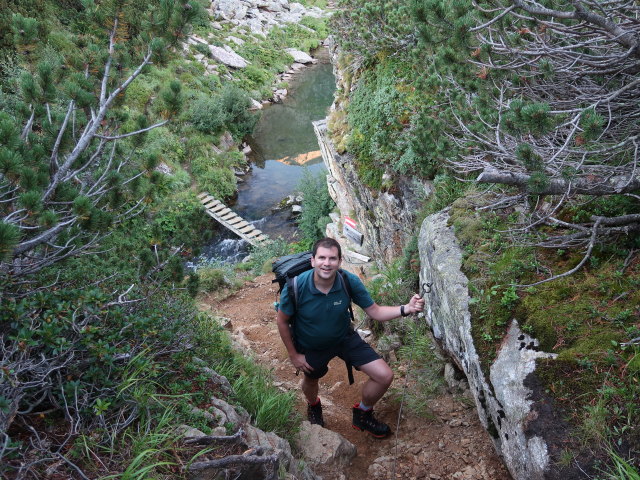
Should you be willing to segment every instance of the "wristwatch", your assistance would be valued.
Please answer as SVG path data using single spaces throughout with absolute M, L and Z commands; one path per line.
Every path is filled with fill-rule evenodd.
M 405 317 L 409 315 L 409 313 L 405 313 L 404 305 L 401 305 L 400 308 L 401 316 L 404 317 Z

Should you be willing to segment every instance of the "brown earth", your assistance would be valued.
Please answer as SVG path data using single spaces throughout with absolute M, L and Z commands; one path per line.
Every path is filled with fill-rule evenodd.
M 351 407 L 359 398 L 360 387 L 366 379 L 365 375 L 354 370 L 356 384 L 349 386 L 346 376 L 346 370 L 341 360 L 335 358 L 330 365 L 330 371 L 320 382 L 320 394 L 324 411 L 325 428 L 338 432 L 357 447 L 357 455 L 350 466 L 340 474 L 317 471 L 327 480 L 338 479 L 352 480 L 365 478 L 386 480 L 394 478 L 409 479 L 510 480 L 510 476 L 495 451 L 492 443 L 479 421 L 471 401 L 444 394 L 430 401 L 431 418 L 419 417 L 404 407 L 401 420 L 398 426 L 399 402 L 390 398 L 388 393 L 376 406 L 376 416 L 390 425 L 395 434 L 384 440 L 376 439 L 365 433 L 353 429 L 351 425 Z M 276 288 L 269 273 L 247 282 L 238 292 L 218 302 L 212 298 L 205 300 L 206 307 L 218 315 L 230 319 L 229 328 L 244 347 L 253 351 L 258 361 L 272 369 L 280 388 L 299 390 L 300 377 L 296 376 L 277 331 L 273 306 L 276 296 Z M 407 366 L 399 362 L 391 365 L 396 374 L 392 388 L 403 391 Z M 306 404 L 300 391 L 297 409 L 306 417 Z

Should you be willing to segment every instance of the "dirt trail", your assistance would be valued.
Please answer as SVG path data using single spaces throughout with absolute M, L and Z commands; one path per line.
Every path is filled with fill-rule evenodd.
M 383 441 L 351 428 L 351 407 L 359 398 L 360 389 L 367 376 L 354 370 L 356 384 L 349 386 L 344 365 L 339 359 L 330 363 L 330 371 L 320 382 L 320 396 L 323 403 L 325 427 L 341 434 L 356 446 L 358 453 L 351 466 L 334 479 L 357 480 L 364 478 L 391 480 L 395 462 L 396 479 L 457 480 L 507 480 L 511 478 L 496 454 L 488 435 L 481 426 L 474 408 L 446 394 L 432 401 L 430 407 L 434 415 L 433 419 L 420 418 L 403 409 L 403 417 L 397 430 L 398 405 L 386 396 L 376 405 L 376 416 L 391 426 L 395 434 Z M 280 388 L 299 391 L 300 378 L 295 375 L 277 331 L 273 303 L 276 297 L 276 287 L 271 283 L 272 275 L 264 275 L 246 283 L 237 293 L 219 302 L 212 300 L 205 301 L 207 308 L 231 321 L 230 328 L 244 346 L 251 349 L 261 363 L 273 369 Z M 396 374 L 393 387 L 403 389 L 405 368 L 401 365 L 391 365 Z M 299 392 L 298 410 L 306 417 L 306 404 Z M 325 480 L 334 480 L 329 476 L 324 475 Z

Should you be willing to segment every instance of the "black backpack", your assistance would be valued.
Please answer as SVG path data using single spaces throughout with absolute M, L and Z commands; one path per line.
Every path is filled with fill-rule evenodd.
M 280 285 L 276 297 L 281 293 L 285 285 L 288 286 L 289 293 L 295 309 L 297 306 L 298 294 L 297 281 L 298 275 L 308 270 L 312 270 L 311 261 L 312 252 L 309 251 L 300 253 L 283 256 L 275 260 L 272 264 L 272 272 L 276 275 L 272 283 L 277 283 Z M 355 321 L 351 302 L 352 294 L 348 276 L 341 268 L 338 272 L 338 277 L 349 298 L 349 305 L 348 307 L 351 321 Z M 349 383 L 353 385 L 354 381 L 351 364 L 347 363 L 347 367 Z M 295 314 L 291 316 L 289 324 L 292 336 L 293 338 Z M 280 308 L 277 300 L 274 304 L 276 311 Z

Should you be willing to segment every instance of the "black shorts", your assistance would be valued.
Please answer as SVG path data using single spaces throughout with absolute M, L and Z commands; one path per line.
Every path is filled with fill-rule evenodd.
M 337 356 L 357 369 L 361 366 L 381 358 L 373 349 L 370 345 L 363 340 L 355 331 L 351 330 L 343 342 L 334 347 L 331 347 L 325 350 L 305 350 L 304 353 L 306 361 L 313 369 L 313 371 L 305 374 L 308 378 L 318 379 L 324 376 L 328 371 L 328 364 L 330 360 Z

